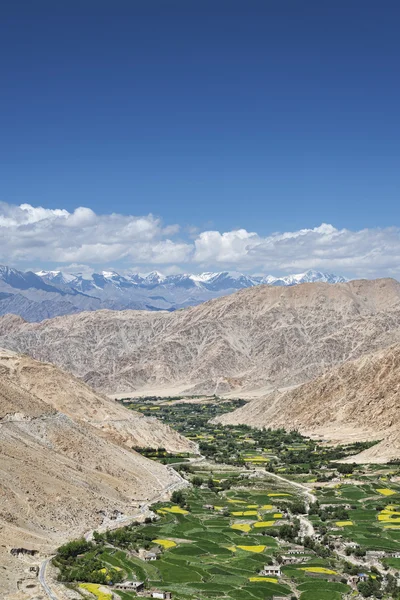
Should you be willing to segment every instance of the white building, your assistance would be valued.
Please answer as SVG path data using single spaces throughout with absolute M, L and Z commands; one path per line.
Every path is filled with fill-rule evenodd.
M 170 600 L 172 597 L 172 593 L 170 592 L 155 590 L 156 591 L 152 591 L 150 594 L 152 598 L 158 598 L 164 600 Z
M 260 573 L 261 576 L 269 576 L 280 577 L 281 575 L 281 567 L 278 565 L 265 565 L 263 569 Z
M 305 554 L 306 552 L 305 548 L 302 546 L 295 546 L 287 550 L 287 554 L 290 555 L 298 555 Z
M 137 592 L 143 590 L 144 586 L 144 582 L 136 581 L 129 581 L 128 579 L 128 581 L 117 583 L 115 586 L 116 589 L 119 589 L 129 591 L 135 591 Z

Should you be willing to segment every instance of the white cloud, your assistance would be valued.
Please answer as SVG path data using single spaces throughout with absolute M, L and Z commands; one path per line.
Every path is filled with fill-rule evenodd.
M 400 228 L 394 227 L 382 229 L 378 228 L 353 231 L 346 229 L 338 229 L 328 224 L 323 224 L 318 227 L 291 232 L 275 233 L 265 237 L 243 230 L 221 233 L 214 231 L 201 233 L 195 242 L 196 248 L 194 260 L 205 266 L 214 258 L 217 263 L 231 264 L 246 270 L 250 269 L 265 272 L 294 272 L 312 268 L 337 272 L 359 277 L 396 276 L 400 275 Z
M 210 230 L 200 231 L 185 226 L 182 230 L 178 224 L 164 227 L 160 219 L 152 215 L 138 216 L 116 214 L 98 215 L 90 208 L 80 207 L 71 213 L 64 209 L 49 209 L 23 204 L 18 206 L 0 202 L 0 262 L 13 265 L 51 265 L 67 271 L 69 262 L 87 272 L 94 268 L 99 269 L 112 265 L 116 268 L 129 269 L 135 264 L 143 271 L 159 266 L 165 272 L 195 271 L 214 269 L 233 269 L 266 274 L 292 272 L 313 268 L 356 277 L 400 276 L 400 227 L 362 229 L 357 231 L 336 228 L 329 224 L 307 229 L 273 233 L 267 236 L 241 229 L 224 232 Z
M 46 209 L 25 204 L 18 206 L 0 203 L 0 254 L 2 262 L 25 261 L 32 261 L 60 263 L 80 263 L 105 264 L 110 262 L 124 260 L 137 263 L 150 264 L 185 262 L 192 250 L 192 246 L 180 241 L 174 242 L 170 238 L 178 233 L 180 225 L 173 225 L 163 228 L 160 220 L 152 215 L 140 216 L 121 215 L 114 213 L 110 215 L 98 215 L 89 208 L 79 207 L 72 214 L 63 209 Z

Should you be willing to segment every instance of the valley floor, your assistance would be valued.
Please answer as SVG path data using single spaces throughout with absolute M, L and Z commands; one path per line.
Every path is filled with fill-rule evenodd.
M 197 443 L 201 454 L 197 456 L 186 453 L 171 454 L 162 449 L 136 448 L 144 455 L 156 461 L 174 466 L 192 485 L 183 491 L 174 492 L 170 502 L 158 502 L 152 506 L 154 518 L 143 524 L 136 523 L 114 531 L 94 534 L 93 541 L 62 548 L 55 560 L 62 578 L 71 589 L 85 597 L 109 600 L 113 597 L 127 600 L 138 597 L 135 592 L 117 589 L 118 579 L 144 582 L 142 597 L 151 597 L 155 590 L 162 594 L 171 593 L 175 600 L 193 600 L 199 598 L 217 598 L 229 600 L 279 599 L 324 600 L 370 597 L 393 599 L 399 597 L 400 543 L 400 478 L 398 465 L 352 465 L 351 457 L 374 443 L 355 443 L 335 448 L 304 437 L 296 432 L 253 430 L 245 426 L 227 426 L 210 423 L 210 419 L 241 406 L 242 400 L 221 401 L 217 398 L 195 403 L 177 403 L 176 399 L 162 400 L 154 397 L 133 399 L 124 406 L 157 417 Z

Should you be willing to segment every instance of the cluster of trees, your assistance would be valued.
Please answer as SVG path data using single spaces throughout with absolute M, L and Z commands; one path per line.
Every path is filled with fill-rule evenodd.
M 167 455 L 168 454 L 165 448 L 163 447 L 159 447 L 156 449 L 151 447 L 147 447 L 133 446 L 132 449 L 141 454 L 147 457 L 154 457 L 161 458 Z
M 324 536 L 321 543 L 308 536 L 307 535 L 304 539 L 303 543 L 305 547 L 310 549 L 314 551 L 319 557 L 324 558 L 330 557 L 334 548 L 334 545 L 330 543 L 328 536 Z
M 282 539 L 289 542 L 293 543 L 297 543 L 300 530 L 300 522 L 296 517 L 291 524 L 282 524 L 277 530 L 277 536 Z
M 72 541 L 62 546 L 58 549 L 57 554 L 53 561 L 59 569 L 58 580 L 65 582 L 70 582 L 77 581 L 104 584 L 111 582 L 115 583 L 121 581 L 124 576 L 123 572 L 108 567 L 102 560 L 100 556 L 102 549 L 95 544 L 82 539 Z
M 307 509 L 305 504 L 303 500 L 299 499 L 295 499 L 288 505 L 288 509 L 295 515 L 302 514 L 306 514 L 307 513 Z M 281 506 L 284 506 L 284 503 L 282 503 Z
M 322 508 L 319 502 L 317 501 L 310 506 L 309 511 L 309 515 L 318 515 L 321 521 L 332 520 L 340 520 L 340 521 L 349 519 L 349 514 L 347 510 L 341 505 L 336 505 L 332 506 L 326 505 Z
M 378 599 L 389 597 L 393 600 L 400 600 L 400 590 L 397 584 L 397 578 L 390 574 L 386 574 L 384 582 L 380 573 L 375 567 L 371 567 L 371 572 L 375 577 L 369 577 L 367 581 L 358 583 L 358 589 L 363 596 L 367 598 L 372 597 Z
M 132 449 L 144 456 L 153 460 L 158 460 L 163 464 L 167 464 L 177 462 L 185 461 L 189 458 L 189 453 L 184 453 L 184 452 L 176 454 L 170 453 L 164 448 L 162 447 L 157 448 L 133 446 Z
M 211 490 L 217 492 L 229 490 L 232 486 L 236 484 L 238 480 L 238 477 L 228 477 L 223 479 L 219 482 L 216 482 L 211 473 L 210 478 L 206 479 L 198 475 L 191 478 L 190 482 L 196 487 L 200 487 L 205 484 Z
M 377 576 L 374 580 L 372 577 L 369 577 L 367 581 L 363 581 L 358 584 L 358 589 L 362 596 L 366 598 L 373 597 L 377 599 L 380 599 L 384 597 L 384 591 L 382 590 L 381 581 Z M 394 598 L 393 596 L 390 597 Z
M 366 556 L 366 551 L 360 547 L 359 546 L 355 547 L 350 546 L 346 547 L 345 552 L 346 556 L 350 556 L 353 555 L 356 557 L 362 558 Z
M 186 496 L 183 492 L 182 490 L 174 490 L 171 496 L 171 502 L 178 505 L 182 508 L 188 507 L 187 506 L 187 500 Z
M 152 545 L 152 535 L 146 533 L 146 528 L 141 526 L 136 521 L 128 526 L 119 529 L 109 530 L 102 534 L 95 532 L 94 537 L 95 541 L 99 544 L 107 543 L 115 547 L 137 551 L 141 548 L 149 549 Z
M 360 581 L 357 586 L 358 590 L 363 597 L 376 599 L 389 598 L 392 600 L 400 600 L 400 589 L 397 584 L 397 579 L 390 573 L 386 574 L 384 580 L 377 568 L 373 566 L 370 568 L 371 574 L 366 581 Z M 344 572 L 351 575 L 358 575 L 360 571 L 360 567 L 346 562 L 344 566 Z

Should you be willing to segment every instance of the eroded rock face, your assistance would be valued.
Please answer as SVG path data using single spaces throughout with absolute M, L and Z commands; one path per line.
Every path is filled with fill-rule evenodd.
M 360 462 L 385 462 L 400 456 L 400 343 L 364 356 L 354 361 L 349 361 L 313 380 L 288 391 L 276 391 L 263 397 L 257 398 L 235 411 L 217 418 L 216 421 L 226 424 L 245 424 L 255 427 L 281 427 L 297 429 L 303 433 L 341 442 L 375 439 L 383 441 L 362 453 L 356 459 Z
M 0 350 L 0 376 L 3 375 L 23 389 L 33 394 L 46 404 L 46 410 L 59 411 L 73 418 L 89 424 L 98 429 L 103 436 L 125 444 L 129 448 L 135 446 L 164 447 L 169 451 L 191 451 L 195 448 L 194 444 L 157 419 L 146 417 L 136 412 L 128 410 L 112 400 L 101 394 L 96 392 L 80 380 L 49 363 L 43 363 L 32 359 L 28 356 L 5 350 Z M 27 418 L 15 409 L 9 419 Z
M 21 558 L 21 552 L 11 554 L 12 549 L 25 548 L 35 553 L 51 552 L 64 541 L 101 525 L 106 517 L 136 515 L 138 503 L 158 496 L 181 479 L 174 471 L 143 457 L 130 449 L 134 442 L 151 439 L 175 446 L 189 443 L 155 420 L 147 421 L 90 390 L 86 385 L 56 368 L 9 352 L 1 352 L 0 357 L 0 560 L 2 567 L 0 582 L 0 597 L 16 589 L 16 580 L 23 578 L 27 565 Z
M 372 281 L 363 280 L 337 284 L 313 283 L 289 287 L 256 286 L 196 307 L 175 312 L 101 311 L 66 316 L 35 324 L 16 321 L 11 328 L 9 318 L 0 321 L 0 346 L 27 353 L 37 359 L 53 362 L 101 391 L 128 393 L 134 391 L 157 390 L 159 394 L 175 391 L 213 392 L 242 391 L 301 383 L 321 374 L 331 367 L 400 341 L 400 283 L 394 280 L 383 279 Z

